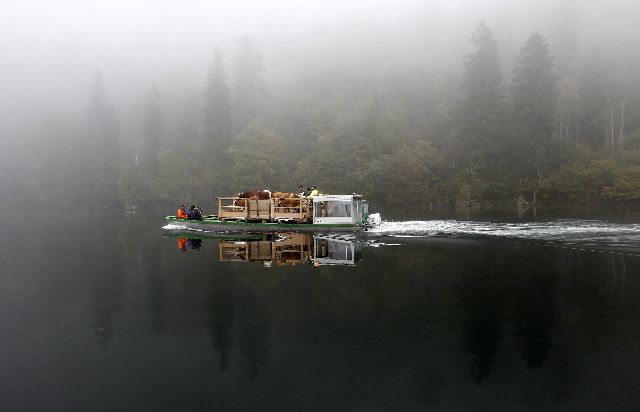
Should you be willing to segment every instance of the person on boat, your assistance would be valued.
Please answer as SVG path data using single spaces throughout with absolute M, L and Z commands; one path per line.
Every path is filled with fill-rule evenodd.
M 196 205 L 192 205 L 187 213 L 187 219 L 192 220 L 201 220 L 202 218 L 202 214 L 200 208 L 195 206 Z
M 312 185 L 311 188 L 311 190 L 307 197 L 310 198 L 314 198 L 312 197 L 318 196 L 319 193 L 317 189 L 316 190 L 316 186 Z
M 307 194 L 309 192 L 305 190 L 303 185 L 299 185 L 298 192 L 298 196 L 301 198 L 305 198 Z
M 180 219 L 187 219 L 188 217 L 188 213 L 185 205 L 183 203 L 179 209 L 178 208 L 177 214 L 177 218 Z

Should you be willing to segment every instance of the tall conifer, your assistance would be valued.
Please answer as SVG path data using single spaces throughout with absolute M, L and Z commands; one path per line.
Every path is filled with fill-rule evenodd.
M 241 48 L 236 61 L 234 84 L 234 94 L 233 98 L 234 106 L 234 119 L 233 124 L 234 132 L 237 133 L 245 129 L 251 121 L 255 118 L 259 111 L 266 94 L 264 83 L 264 70 L 262 62 L 262 57 L 259 51 L 248 36 L 244 36 L 242 43 Z
M 503 149 L 504 141 L 505 107 L 503 97 L 502 79 L 497 44 L 490 27 L 482 20 L 471 37 L 471 41 L 476 51 L 466 57 L 463 84 L 463 93 L 458 122 L 461 128 L 458 142 L 457 153 L 462 154 L 467 167 L 484 167 L 488 164 L 495 165 L 495 161 Z
M 117 123 L 114 109 L 107 101 L 104 86 L 100 72 L 96 70 L 93 76 L 90 88 L 90 95 L 87 116 L 87 138 L 86 165 L 88 169 L 86 174 L 87 178 L 86 202 L 90 207 L 99 209 L 119 207 L 116 188 L 119 171 L 118 158 L 118 136 Z
M 535 154 L 540 162 L 548 150 L 554 127 L 554 120 L 557 96 L 555 87 L 556 79 L 552 71 L 553 59 L 546 41 L 540 33 L 534 32 L 528 39 L 517 57 L 512 90 L 514 123 L 520 142 L 527 151 Z
M 160 101 L 160 94 L 155 84 L 150 87 L 146 97 L 144 116 L 144 138 L 142 148 L 142 163 L 145 168 L 152 173 L 157 172 L 159 159 L 158 160 L 159 143 L 163 130 L 163 124 L 162 111 Z
M 231 122 L 231 115 L 230 92 L 222 54 L 219 49 L 216 49 L 213 62 L 210 66 L 205 85 L 205 104 L 203 116 L 204 139 L 207 146 L 225 150 L 229 147 L 231 140 L 232 127 Z

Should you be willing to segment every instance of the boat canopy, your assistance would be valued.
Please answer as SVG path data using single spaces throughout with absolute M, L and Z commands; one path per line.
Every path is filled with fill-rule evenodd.
M 362 221 L 364 212 L 363 203 L 366 204 L 362 199 L 361 195 L 351 194 L 353 195 L 321 195 L 313 197 L 313 224 L 356 224 Z

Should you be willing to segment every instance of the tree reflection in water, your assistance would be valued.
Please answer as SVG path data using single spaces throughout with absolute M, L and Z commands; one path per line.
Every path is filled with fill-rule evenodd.
M 555 294 L 555 286 L 557 278 L 557 274 L 550 270 L 549 262 L 543 256 L 529 265 L 522 265 L 523 271 L 519 273 L 514 282 L 514 324 L 517 341 L 517 348 L 528 365 L 534 369 L 538 369 L 545 363 L 552 345 L 552 337 L 556 324 L 558 314 L 557 305 L 557 298 Z
M 161 334 L 164 330 L 167 318 L 166 308 L 167 304 L 167 294 L 166 275 L 163 270 L 160 259 L 159 252 L 159 239 L 151 239 L 143 246 L 139 256 L 141 269 L 145 274 L 147 285 L 148 294 L 147 299 L 147 305 L 153 329 L 157 334 Z
M 266 371 L 267 358 L 269 349 L 270 323 L 269 307 L 265 303 L 261 297 L 256 294 L 250 285 L 241 284 L 243 285 L 237 289 L 238 294 L 237 311 L 238 340 L 240 353 L 245 362 L 245 372 L 247 377 L 252 380 L 257 378 Z
M 208 305 L 209 317 L 209 330 L 211 337 L 213 347 L 219 355 L 219 371 L 224 372 L 228 369 L 230 352 L 233 341 L 232 331 L 234 326 L 235 314 L 236 277 L 234 272 L 227 271 L 218 271 L 212 274 L 209 289 Z
M 465 340 L 465 350 L 473 356 L 469 365 L 469 370 L 476 383 L 480 384 L 490 374 L 492 365 L 495 359 L 504 328 L 504 324 L 506 317 L 506 294 L 502 286 L 490 272 L 482 273 L 480 268 L 476 273 L 468 274 L 461 285 L 462 300 L 461 304 L 465 313 L 465 318 L 463 325 Z
M 123 293 L 123 268 L 122 259 L 123 253 L 120 242 L 114 241 L 118 236 L 118 227 L 114 225 L 108 228 L 106 233 L 91 226 L 88 228 L 90 232 L 85 239 L 87 250 L 91 260 L 89 271 L 92 281 L 92 295 L 93 309 L 95 316 L 95 331 L 102 347 L 106 349 L 114 333 L 115 318 L 122 308 L 121 304 Z

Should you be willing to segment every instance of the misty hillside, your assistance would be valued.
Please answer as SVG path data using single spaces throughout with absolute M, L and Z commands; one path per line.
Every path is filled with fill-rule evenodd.
M 195 14 L 201 4 L 134 7 L 126 17 L 109 8 L 102 13 L 68 1 L 54 11 L 37 2 L 11 5 L 3 18 L 0 73 L 1 201 L 8 206 L 108 208 L 171 208 L 183 202 L 196 202 L 209 208 L 214 197 L 261 188 L 293 190 L 300 184 L 316 184 L 324 193 L 361 192 L 382 206 L 433 207 L 501 207 L 510 205 L 631 204 L 640 198 L 640 57 L 635 48 L 640 36 L 635 20 L 640 8 L 636 1 L 547 1 L 537 2 L 475 1 L 382 3 L 369 9 L 366 2 L 328 3 L 326 7 L 277 4 L 270 7 L 245 1 L 248 12 L 224 2 Z

